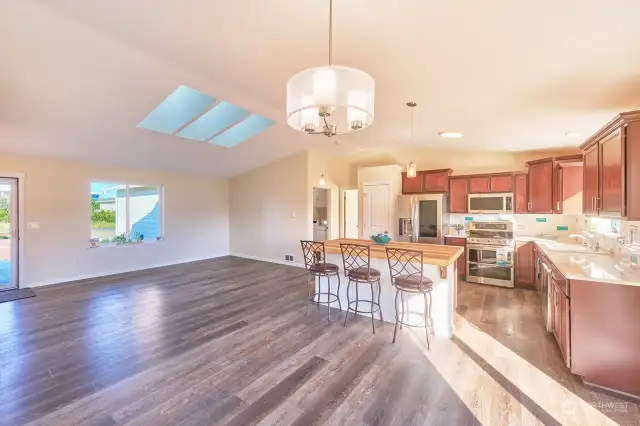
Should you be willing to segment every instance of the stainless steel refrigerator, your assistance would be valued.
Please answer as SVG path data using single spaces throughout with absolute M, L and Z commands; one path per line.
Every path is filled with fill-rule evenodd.
M 447 203 L 448 199 L 446 195 L 440 194 L 422 194 L 418 195 L 401 195 L 398 199 L 397 217 L 396 221 L 398 229 L 399 240 L 405 242 L 411 242 L 435 244 L 443 244 L 445 235 L 449 226 L 449 216 Z

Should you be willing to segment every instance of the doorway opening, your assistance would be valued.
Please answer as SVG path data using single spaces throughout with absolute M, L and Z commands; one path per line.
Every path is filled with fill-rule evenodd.
M 313 241 L 325 241 L 329 239 L 330 221 L 331 217 L 330 212 L 330 189 L 314 187 L 313 190 Z
M 351 238 L 355 239 L 359 238 L 358 225 L 358 189 L 350 189 L 344 191 L 344 238 Z
M 18 246 L 19 242 L 18 233 L 19 226 L 18 219 L 18 179 L 14 178 L 6 178 L 0 177 L 0 291 L 5 290 L 19 288 L 18 273 Z

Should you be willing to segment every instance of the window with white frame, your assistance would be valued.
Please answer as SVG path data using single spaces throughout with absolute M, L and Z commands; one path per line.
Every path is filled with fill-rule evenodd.
M 158 185 L 126 184 L 121 184 L 105 182 L 91 182 L 90 187 L 91 219 L 91 226 L 90 247 L 142 243 L 161 240 L 163 235 L 162 223 L 162 187 Z

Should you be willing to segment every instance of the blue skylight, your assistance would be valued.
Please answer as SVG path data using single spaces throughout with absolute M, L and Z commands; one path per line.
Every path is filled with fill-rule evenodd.
M 196 90 L 185 86 L 180 86 L 172 93 L 144 119 L 140 123 L 138 127 L 163 133 L 172 134 L 199 115 L 207 110 L 213 103 L 215 99 Z
M 249 116 L 249 112 L 226 102 L 221 102 L 177 134 L 179 136 L 204 142 L 215 136 L 219 133 Z
M 266 118 L 249 112 L 228 102 L 221 101 L 216 104 L 216 99 L 186 86 L 180 86 L 172 93 L 144 119 L 140 123 L 138 127 L 149 130 L 181 137 L 202 142 L 207 142 L 226 147 L 233 147 L 245 141 L 276 123 Z
M 233 147 L 254 136 L 276 123 L 268 119 L 258 115 L 253 115 L 244 121 L 232 127 L 226 131 L 212 139 L 211 142 L 217 145 L 227 147 Z

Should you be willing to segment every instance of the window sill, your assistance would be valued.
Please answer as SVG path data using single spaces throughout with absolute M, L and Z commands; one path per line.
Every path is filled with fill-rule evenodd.
M 93 250 L 111 248 L 123 248 L 128 247 L 145 246 L 156 245 L 164 243 L 164 238 L 163 240 L 157 241 L 150 241 L 139 243 L 117 244 L 102 245 L 93 247 L 90 246 L 85 249 L 89 250 Z

